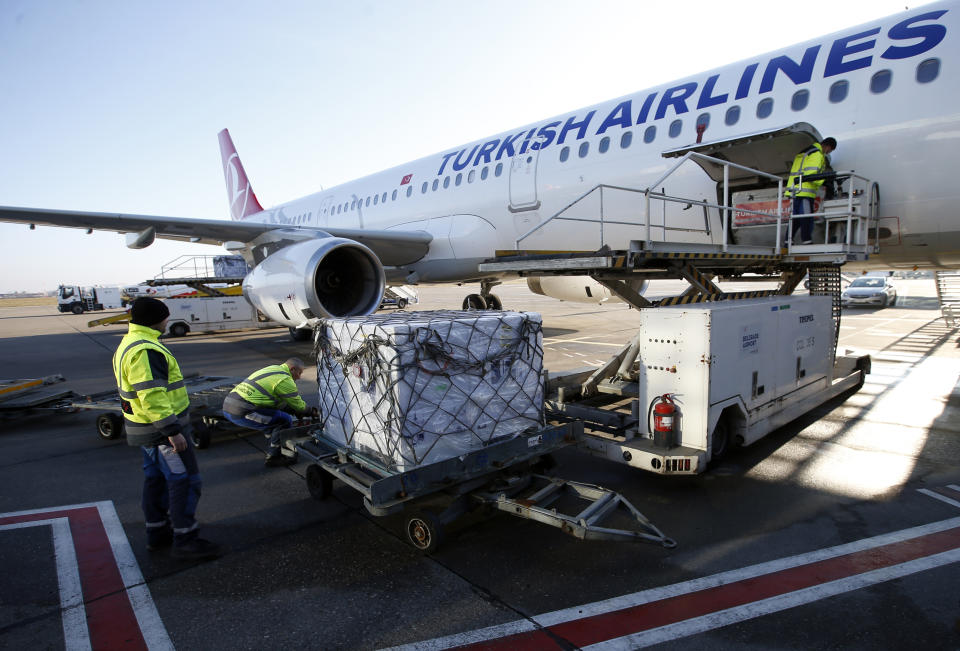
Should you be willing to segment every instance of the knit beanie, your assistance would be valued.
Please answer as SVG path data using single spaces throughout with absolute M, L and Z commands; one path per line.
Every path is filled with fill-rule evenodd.
M 150 297 L 142 297 L 137 299 L 132 303 L 130 313 L 131 319 L 131 323 L 144 326 L 152 326 L 159 323 L 169 316 L 170 313 L 168 307 L 160 300 Z

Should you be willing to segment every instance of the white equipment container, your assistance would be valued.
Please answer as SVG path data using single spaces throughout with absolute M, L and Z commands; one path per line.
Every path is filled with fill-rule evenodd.
M 639 311 L 640 324 L 637 390 L 639 422 L 636 428 L 623 437 L 589 434 L 582 445 L 593 454 L 654 472 L 691 474 L 703 471 L 719 445 L 737 443 L 747 445 L 863 380 L 852 359 L 833 367 L 834 322 L 832 318 L 832 298 L 825 296 L 780 296 L 767 298 L 664 307 Z M 656 401 L 668 393 L 676 404 L 671 445 L 656 444 L 647 416 Z M 834 375 L 847 374 L 835 382 Z
M 168 330 L 172 336 L 182 336 L 191 331 L 213 331 L 270 327 L 279 327 L 277 323 L 259 320 L 256 310 L 241 296 L 211 297 L 195 297 L 188 297 L 163 299 L 170 311 Z
M 543 359 L 541 317 L 536 313 L 488 311 L 421 311 L 322 321 L 317 332 L 319 399 L 325 437 L 373 457 L 390 470 L 403 471 L 468 453 L 543 424 Z

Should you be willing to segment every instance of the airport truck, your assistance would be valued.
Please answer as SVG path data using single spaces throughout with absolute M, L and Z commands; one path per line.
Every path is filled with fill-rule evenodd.
M 163 300 L 171 312 L 168 322 L 168 333 L 173 336 L 183 336 L 192 331 L 215 331 L 256 328 L 279 327 L 279 324 L 261 318 L 257 311 L 241 296 L 192 296 L 180 298 L 170 298 Z
M 594 455 L 659 474 L 696 474 L 705 471 L 710 463 L 723 458 L 732 447 L 750 444 L 839 394 L 862 385 L 870 367 L 870 357 L 834 356 L 836 322 L 832 314 L 832 297 L 792 295 L 725 302 L 679 305 L 639 311 L 639 330 L 617 375 L 597 385 L 598 393 L 630 400 L 631 412 L 593 408 L 585 404 L 560 399 L 548 401 L 548 411 L 560 418 L 582 418 L 588 426 L 580 447 Z
M 75 314 L 81 314 L 88 311 L 98 311 L 108 309 L 119 309 L 125 305 L 119 288 L 113 287 L 87 287 L 60 285 L 57 294 L 59 312 L 71 312 Z

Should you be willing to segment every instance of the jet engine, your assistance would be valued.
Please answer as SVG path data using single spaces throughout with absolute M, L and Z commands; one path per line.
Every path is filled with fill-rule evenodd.
M 594 304 L 602 304 L 610 302 L 624 302 L 608 288 L 590 277 L 582 276 L 542 276 L 527 278 L 527 284 L 531 292 L 563 301 Z M 642 294 L 646 287 L 648 281 L 644 280 L 625 281 L 636 291 Z
M 327 237 L 299 242 L 283 248 L 270 255 L 254 268 L 243 281 L 243 293 L 253 306 L 273 321 L 296 327 L 311 319 L 354 316 L 371 314 L 378 309 L 385 289 L 385 279 L 383 267 L 379 259 L 369 248 L 358 242 L 344 238 Z

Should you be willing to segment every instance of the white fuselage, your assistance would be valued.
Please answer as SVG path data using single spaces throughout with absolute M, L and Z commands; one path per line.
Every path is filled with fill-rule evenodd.
M 463 145 L 248 216 L 247 221 L 317 228 L 328 227 L 427 231 L 435 237 L 425 258 L 399 269 L 387 269 L 388 278 L 402 278 L 413 272 L 423 282 L 478 280 L 477 263 L 501 250 L 597 250 L 588 226 L 559 221 L 517 245 L 517 239 L 599 184 L 645 189 L 674 164 L 661 153 L 697 142 L 696 124 L 710 117 L 702 142 L 719 141 L 804 121 L 840 143 L 831 160 L 835 169 L 852 170 L 880 183 L 880 214 L 897 227 L 870 262 L 872 266 L 960 267 L 960 184 L 954 179 L 955 151 L 960 142 L 960 79 L 957 74 L 960 7 L 954 2 L 934 4 L 676 82 L 561 115 Z M 670 179 L 669 194 L 715 201 L 718 186 L 693 164 Z M 794 95 L 808 90 L 807 102 L 801 107 Z M 846 95 L 838 100 L 842 85 L 846 82 Z M 739 107 L 739 120 L 728 117 Z M 769 115 L 757 117 L 771 103 Z

